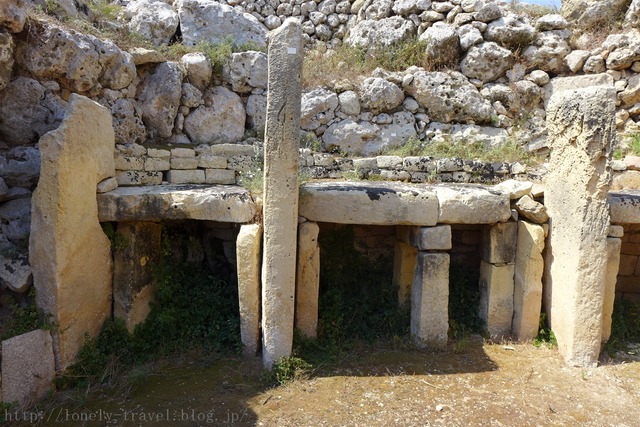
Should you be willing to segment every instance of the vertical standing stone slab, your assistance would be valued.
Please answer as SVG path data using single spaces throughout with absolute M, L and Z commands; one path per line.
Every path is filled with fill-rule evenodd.
M 154 298 L 156 288 L 152 270 L 158 265 L 161 249 L 161 227 L 160 223 L 144 222 L 120 222 L 117 226 L 117 236 L 116 249 L 114 255 L 114 275 L 113 288 L 114 316 L 124 320 L 128 330 L 132 332 L 137 324 L 145 320 L 151 309 L 150 305 Z
M 52 387 L 55 374 L 55 367 L 52 340 L 49 331 L 41 330 L 37 330 L 8 339 L 2 342 L 1 351 L 2 356 L 1 369 L 1 376 L 2 390 L 1 397 L 3 402 L 17 402 L 21 405 L 32 403 L 36 400 L 44 398 Z
M 260 275 L 262 228 L 258 223 L 248 225 L 242 225 L 236 240 L 236 258 L 238 281 L 240 324 L 241 339 L 243 346 L 243 354 L 247 356 L 256 356 L 260 342 Z
M 510 336 L 512 323 L 513 311 L 514 281 L 515 264 L 496 265 L 481 261 L 480 274 L 480 317 L 485 321 L 487 330 L 490 336 L 495 339 L 499 339 Z
M 449 323 L 448 322 L 449 276 L 450 256 L 446 253 L 438 253 L 418 252 L 411 298 L 411 333 L 417 345 L 423 347 L 441 348 L 446 346 Z
M 617 238 L 607 237 L 607 258 L 604 295 L 602 319 L 602 335 L 601 339 L 603 343 L 607 342 L 611 335 L 612 317 L 615 299 L 615 292 L 620 263 L 621 243 L 621 239 Z
M 97 335 L 104 321 L 112 315 L 112 262 L 110 252 L 110 242 L 102 230 L 98 218 L 96 187 L 99 182 L 114 175 L 114 135 L 111 116 L 107 109 L 83 96 L 72 94 L 67 112 L 61 126 L 40 138 L 41 168 L 39 182 L 32 199 L 32 217 L 29 254 L 32 266 L 38 306 L 52 317 L 57 324 L 59 333 L 53 335 L 57 369 L 64 369 L 70 364 L 85 341 L 85 334 Z
M 298 263 L 297 272 L 296 295 L 295 327 L 299 329 L 301 333 L 309 337 L 315 338 L 317 334 L 318 308 L 319 289 L 320 251 L 318 243 L 319 226 L 313 222 L 304 222 L 299 225 L 298 238 Z
M 398 289 L 398 299 L 399 305 L 403 305 L 410 299 L 416 263 L 417 251 L 415 247 L 397 240 L 395 243 L 394 258 L 394 267 L 392 283 L 394 287 Z
M 542 253 L 544 249 L 544 230 L 541 225 L 536 225 L 523 221 L 518 221 L 518 228 L 517 247 L 514 278 L 513 313 L 512 332 L 517 339 L 525 341 L 537 337 L 542 299 L 542 277 L 544 269 L 544 263 Z
M 298 172 L 301 93 L 301 77 L 303 57 L 303 50 L 300 24 L 292 18 L 285 21 L 280 27 L 269 34 L 268 65 L 268 89 L 264 153 L 264 200 L 263 204 L 264 244 L 262 275 L 262 303 L 263 363 L 269 369 L 277 359 L 291 355 L 294 324 L 298 204 Z
M 594 87 L 580 90 L 558 92 L 551 98 L 547 111 L 547 125 L 551 147 L 550 170 L 546 182 L 545 202 L 550 218 L 550 265 L 545 272 L 545 286 L 549 288 L 551 326 L 557 339 L 559 350 L 569 364 L 579 366 L 596 364 L 601 347 L 602 319 L 606 270 L 607 237 L 610 221 L 607 196 L 610 182 L 610 169 L 611 143 L 615 136 L 615 89 L 605 87 Z
M 517 234 L 517 222 L 504 222 L 485 227 L 483 231 L 482 257 L 485 262 L 496 264 L 511 263 L 515 262 Z

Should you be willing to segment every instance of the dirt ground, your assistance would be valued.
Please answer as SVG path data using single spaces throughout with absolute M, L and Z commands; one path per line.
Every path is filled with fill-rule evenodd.
M 309 376 L 275 388 L 265 387 L 259 361 L 243 361 L 232 359 L 209 361 L 174 362 L 157 370 L 129 392 L 127 397 L 100 397 L 41 410 L 37 413 L 10 414 L 16 419 L 31 417 L 33 422 L 10 423 L 17 425 L 67 426 L 228 426 L 502 426 L 640 426 L 640 348 L 620 353 L 591 369 L 566 367 L 556 350 L 532 345 L 484 343 L 480 337 L 461 343 L 452 344 L 447 351 L 386 350 L 360 349 L 338 364 L 316 368 Z

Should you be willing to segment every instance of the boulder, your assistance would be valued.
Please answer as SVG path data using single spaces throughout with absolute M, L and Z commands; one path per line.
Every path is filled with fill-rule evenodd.
M 359 12 L 358 17 L 359 19 L 374 20 L 381 20 L 390 16 L 394 2 L 393 0 L 373 0 L 370 2 L 365 4 L 363 8 Z
M 475 20 L 480 22 L 487 23 L 502 18 L 503 14 L 501 8 L 496 3 L 490 2 L 480 8 L 475 14 Z
M 146 129 L 143 122 L 141 109 L 137 103 L 131 99 L 117 99 L 111 107 L 112 123 L 114 130 L 116 143 L 141 143 L 145 141 L 146 137 Z
M 504 46 L 513 47 L 523 46 L 529 44 L 534 37 L 536 33 L 535 29 L 530 25 L 526 17 L 509 13 L 510 14 L 489 23 L 487 29 L 484 34 L 484 38 L 488 41 L 492 41 L 500 44 Z
M 9 258 L 0 255 L 0 283 L 14 292 L 23 293 L 27 292 L 31 286 L 33 282 L 32 270 L 25 255 L 18 255 L 17 257 Z
M 613 87 L 614 80 L 612 76 L 603 72 L 602 74 L 588 75 L 565 77 L 558 77 L 551 79 L 549 83 L 543 88 L 544 92 L 543 96 L 544 96 L 545 107 L 546 107 L 552 94 L 568 90 L 598 86 L 604 86 Z
M 0 27 L 0 92 L 6 87 L 11 76 L 14 63 L 14 59 L 13 57 L 15 44 L 12 36 Z
M 37 182 L 40 171 L 40 153 L 38 149 L 33 147 L 16 147 L 6 152 L 0 157 L 0 176 L 9 187 L 15 187 L 32 188 Z
M 547 222 L 549 218 L 545 206 L 540 203 L 535 201 L 527 195 L 521 197 L 515 205 L 515 207 L 518 212 L 523 218 L 532 222 L 536 224 L 543 224 Z
M 540 31 L 561 30 L 567 28 L 568 23 L 561 14 L 548 14 L 542 16 L 538 18 L 535 24 L 536 30 Z
M 418 14 L 429 9 L 431 6 L 431 0 L 397 0 L 393 2 L 392 10 L 396 15 L 407 16 L 414 14 Z
M 181 87 L 183 76 L 181 66 L 176 62 L 163 62 L 156 67 L 151 74 L 146 77 L 139 88 L 139 94 L 138 101 L 141 109 L 143 121 L 147 128 L 148 134 L 152 137 L 169 138 L 172 134 L 175 119 L 180 105 L 180 101 L 182 93 Z
M 31 198 L 21 198 L 19 199 L 11 200 L 0 205 L 0 229 L 7 238 L 13 241 L 18 241 L 27 238 L 30 232 L 31 216 Z
M 0 91 L 0 135 L 6 144 L 11 146 L 35 143 L 42 135 L 58 126 L 63 118 L 66 107 L 66 103 L 48 90 L 37 81 L 26 77 L 20 77 L 8 83 L 4 91 Z
M 87 98 L 72 93 L 69 104 L 69 110 L 61 126 L 40 139 L 39 146 L 43 158 L 39 183 L 34 193 L 29 253 L 29 259 L 32 267 L 38 307 L 52 316 L 52 320 L 59 326 L 56 343 L 56 367 L 62 370 L 70 365 L 85 341 L 85 335 L 92 337 L 98 334 L 104 321 L 112 316 L 112 264 L 109 240 L 100 227 L 96 198 L 96 187 L 99 182 L 115 175 L 114 152 L 114 136 L 111 124 L 111 116 L 108 110 Z
M 267 28 L 255 17 L 249 13 L 241 12 L 230 6 L 211 0 L 179 0 L 176 4 L 180 21 L 180 27 L 184 44 L 188 46 L 195 46 L 201 42 L 207 42 L 218 44 L 226 40 L 230 39 L 235 46 L 252 43 L 260 47 L 266 47 L 266 40 Z
M 633 27 L 638 28 L 640 24 L 640 0 L 632 0 L 626 12 L 624 20 L 624 27 Z
M 446 123 L 453 121 L 464 122 L 474 121 L 480 123 L 490 123 L 495 111 L 487 100 L 483 98 L 475 87 L 467 79 L 463 74 L 454 71 L 442 72 L 433 72 L 419 71 L 414 74 L 414 78 L 410 84 L 405 87 L 405 92 L 413 97 L 420 105 L 426 109 L 431 120 Z
M 161 0 L 137 0 L 128 4 L 124 13 L 130 17 L 129 29 L 141 35 L 146 39 L 152 42 L 155 46 L 166 45 L 175 34 L 179 23 L 178 15 L 170 5 Z
M 10 33 L 18 33 L 22 31 L 27 18 L 28 3 L 24 0 L 7 0 L 0 2 L 0 26 L 4 26 Z
M 203 92 L 207 89 L 211 81 L 213 71 L 212 66 L 208 58 L 203 53 L 197 52 L 193 52 L 184 55 L 180 61 L 186 72 L 186 76 L 189 82 Z
M 436 23 L 421 34 L 418 40 L 426 42 L 426 47 L 425 52 L 430 62 L 434 67 L 443 66 L 451 68 L 455 68 L 459 60 L 460 42 L 456 29 L 452 26 L 442 23 Z
M 469 78 L 481 80 L 484 82 L 490 82 L 495 80 L 502 76 L 506 71 L 512 67 L 515 59 L 510 50 L 501 47 L 497 44 L 492 42 L 486 42 L 470 48 L 460 64 L 462 74 Z
M 468 24 L 467 25 L 463 25 L 457 29 L 460 45 L 461 51 L 467 51 L 470 47 L 478 44 L 483 42 L 484 40 L 480 31 L 472 25 Z
M 370 50 L 389 46 L 398 43 L 415 35 L 416 31 L 415 25 L 410 20 L 406 20 L 399 16 L 393 16 L 395 17 L 385 18 L 378 21 L 374 20 L 366 20 L 358 22 L 354 27 L 350 29 L 349 33 L 344 41 L 351 46 L 370 49 Z
M 526 63 L 528 69 L 536 68 L 550 73 L 559 74 L 564 73 L 566 63 L 565 58 L 571 51 L 567 41 L 560 32 L 552 31 L 547 31 L 538 33 L 533 43 L 524 50 L 523 57 Z
M 195 109 L 185 118 L 184 125 L 185 132 L 193 143 L 202 144 L 234 143 L 240 141 L 244 134 L 246 114 L 241 98 L 235 93 L 222 86 L 217 86 L 208 90 L 205 95 L 205 104 Z
M 451 224 L 493 224 L 505 221 L 511 216 L 510 203 L 510 195 L 493 189 L 477 185 L 468 185 L 458 184 L 456 185 L 435 185 L 431 188 L 437 194 L 439 205 L 438 223 Z
M 264 95 L 251 95 L 247 98 L 246 107 L 247 120 L 250 127 L 259 131 L 264 129 L 266 117 L 266 111 L 267 97 Z
M 56 370 L 53 347 L 53 343 L 50 331 L 39 329 L 2 341 L 1 348 L 2 355 L 1 370 L 2 391 L 1 396 L 3 402 L 16 402 L 22 407 L 26 407 L 36 401 L 45 398 L 53 387 Z M 24 420 L 28 420 L 30 413 L 15 413 L 22 415 Z
M 590 51 L 580 50 L 574 50 L 568 54 L 565 58 L 566 65 L 572 73 L 576 73 L 582 70 L 585 62 L 590 55 Z
M 265 53 L 253 51 L 232 54 L 231 60 L 228 67 L 228 72 L 233 91 L 239 93 L 250 93 L 254 88 L 267 89 L 267 57 Z
M 632 76 L 628 79 L 628 83 L 625 89 L 618 93 L 618 98 L 622 103 L 622 107 L 628 107 L 632 106 L 640 101 L 640 73 Z
M 630 0 L 563 0 L 561 8 L 561 15 L 574 24 L 578 28 L 590 28 L 597 29 L 598 26 L 605 25 L 612 20 L 612 17 L 622 16 L 625 12 L 625 10 L 629 4 Z
M 62 27 L 48 22 L 33 21 L 30 30 L 30 37 L 20 38 L 16 48 L 16 60 L 19 66 L 39 80 L 56 80 L 64 87 L 74 92 L 83 93 L 95 88 L 99 82 L 101 86 L 117 90 L 128 86 L 136 75 L 136 71 L 131 55 L 123 53 L 113 42 L 101 40 L 93 36 L 68 31 Z
M 334 114 L 339 102 L 338 97 L 333 91 L 321 88 L 317 88 L 302 94 L 301 105 L 301 127 L 305 130 L 314 130 L 321 125 L 326 124 L 334 118 Z
M 375 114 L 382 112 L 388 112 L 400 106 L 404 99 L 404 93 L 397 85 L 381 78 L 371 77 L 364 80 L 361 86 L 361 90 L 360 103 L 363 108 L 370 111 Z
M 338 95 L 340 107 L 340 111 L 346 115 L 355 116 L 359 115 L 361 111 L 361 106 L 357 92 L 351 91 L 345 91 Z

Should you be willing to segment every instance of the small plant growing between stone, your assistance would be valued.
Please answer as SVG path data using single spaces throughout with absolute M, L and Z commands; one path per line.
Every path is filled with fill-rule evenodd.
M 547 325 L 546 313 L 542 312 L 540 316 L 539 325 L 539 330 L 538 335 L 534 338 L 533 343 L 536 347 L 545 346 L 553 348 L 557 347 L 557 341 L 555 336 L 552 330 Z
M 275 363 L 270 371 L 266 371 L 266 381 L 271 384 L 279 385 L 283 385 L 295 380 L 301 379 L 307 377 L 312 366 L 304 360 L 298 357 L 292 356 L 287 357 L 283 357 Z

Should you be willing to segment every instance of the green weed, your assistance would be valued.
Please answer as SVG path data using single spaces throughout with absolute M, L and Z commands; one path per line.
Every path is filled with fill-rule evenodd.
M 49 316 L 39 311 L 36 305 L 35 298 L 35 289 L 33 286 L 29 291 L 25 300 L 20 302 L 15 297 L 10 294 L 3 294 L 1 304 L 11 312 L 11 316 L 7 320 L 0 329 L 0 341 L 29 332 L 39 329 L 53 329 L 54 325 Z
M 540 314 L 538 335 L 533 339 L 533 344 L 538 347 L 545 345 L 552 348 L 557 347 L 557 341 L 555 335 L 551 329 L 547 325 L 546 313 L 544 312 Z
M 609 354 L 613 355 L 617 350 L 625 349 L 627 343 L 640 343 L 640 304 L 625 300 L 616 300 L 614 304 L 614 309 L 612 315 L 612 320 L 611 335 L 605 347 Z
M 295 380 L 303 378 L 307 376 L 309 371 L 312 367 L 309 363 L 298 357 L 292 356 L 287 357 L 283 357 L 275 363 L 270 371 L 266 371 L 266 381 L 271 384 L 279 385 L 283 385 Z

